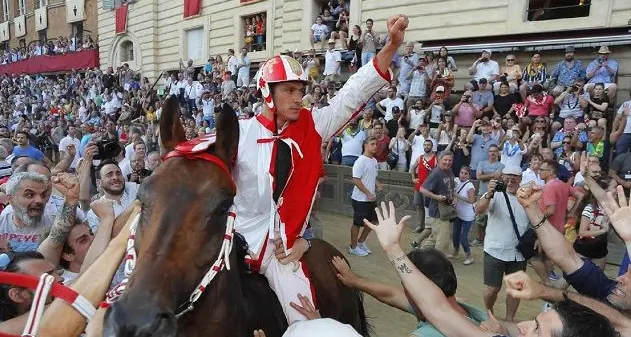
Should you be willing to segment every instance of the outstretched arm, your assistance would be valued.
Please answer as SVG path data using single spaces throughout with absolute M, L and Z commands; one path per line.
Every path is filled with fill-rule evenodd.
M 387 19 L 388 33 L 388 42 L 372 61 L 360 68 L 346 83 L 334 98 L 329 101 L 329 106 L 318 109 L 313 109 L 312 114 L 316 129 L 321 136 L 323 140 L 327 140 L 341 128 L 355 115 L 359 112 L 370 98 L 393 78 L 390 68 L 391 63 L 397 50 L 403 41 L 408 24 L 408 18 L 404 15 L 397 15 Z
M 396 222 L 394 204 L 390 201 L 388 210 L 384 202 L 382 203 L 381 211 L 377 210 L 377 216 L 379 220 L 379 225 L 375 225 L 364 219 L 364 223 L 375 231 L 382 247 L 385 251 L 390 261 L 395 268 L 406 290 L 418 308 L 433 325 L 446 336 L 459 336 L 486 337 L 494 335 L 482 330 L 453 308 L 441 290 L 412 264 L 400 246 L 400 236 L 409 216 L 404 217 L 398 224 Z
M 524 208 L 532 226 L 536 233 L 540 244 L 547 256 L 551 259 L 553 263 L 560 267 L 563 272 L 567 274 L 571 274 L 583 266 L 584 262 L 569 243 L 558 230 L 553 227 L 537 206 L 537 201 L 542 195 L 542 188 L 531 183 L 519 189 L 518 194 L 531 192 L 526 199 L 520 198 L 520 202 Z

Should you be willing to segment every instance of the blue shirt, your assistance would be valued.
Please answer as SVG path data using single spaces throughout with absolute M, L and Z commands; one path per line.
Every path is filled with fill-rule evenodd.
M 34 147 L 29 145 L 29 146 L 24 147 L 16 146 L 13 151 L 13 154 L 15 158 L 22 157 L 28 157 L 38 161 L 43 161 L 44 159 L 44 155 L 41 151 Z
M 613 69 L 614 71 L 613 75 L 609 73 L 608 68 L 606 67 L 600 67 L 599 59 L 596 59 L 587 66 L 586 73 L 593 72 L 591 71 L 597 70 L 593 77 L 589 79 L 588 83 L 613 83 L 618 69 L 618 63 L 614 60 L 607 60 L 609 68 Z
M 582 267 L 570 274 L 564 274 L 565 280 L 577 290 L 580 294 L 594 298 L 599 300 L 606 301 L 609 294 L 615 289 L 617 282 L 608 278 L 601 269 L 591 262 L 590 260 L 583 258 L 584 263 Z
M 559 84 L 561 84 L 566 87 L 573 85 L 575 80 L 579 78 L 585 77 L 585 73 L 582 62 L 579 60 L 574 60 L 570 68 L 565 60 L 558 63 L 555 67 L 552 72 L 551 77 L 557 79 Z

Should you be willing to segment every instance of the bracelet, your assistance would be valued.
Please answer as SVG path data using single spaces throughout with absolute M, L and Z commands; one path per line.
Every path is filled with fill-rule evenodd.
M 545 214 L 539 223 L 535 225 L 531 225 L 530 227 L 535 230 L 539 228 L 548 220 L 548 216 L 546 215 Z

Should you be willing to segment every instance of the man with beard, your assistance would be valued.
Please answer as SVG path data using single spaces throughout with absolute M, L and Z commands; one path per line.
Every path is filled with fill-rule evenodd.
M 76 221 L 76 211 L 78 203 L 79 185 L 76 177 L 69 174 L 60 174 L 50 179 L 42 174 L 30 172 L 21 172 L 13 175 L 6 184 L 6 190 L 13 212 L 0 215 L 0 237 L 7 239 L 13 251 L 20 252 L 38 250 L 49 262 L 58 263 L 63 245 Z M 52 190 L 51 181 L 53 182 L 54 188 L 64 196 L 64 202 L 59 212 L 54 218 L 45 212 L 45 206 L 49 199 Z M 50 228 L 50 233 L 43 242 L 39 244 L 42 231 L 48 230 Z
M 581 78 L 585 76 L 585 70 L 581 61 L 579 60 L 574 60 L 574 46 L 568 46 L 565 50 L 565 55 L 564 60 L 559 62 L 552 71 L 551 78 L 557 84 L 552 91 L 553 96 L 556 97 L 566 90 L 567 87 L 573 85 L 577 78 Z
M 113 205 L 114 207 L 115 217 L 117 217 L 132 204 L 136 197 L 139 185 L 131 182 L 126 183 L 121 170 L 117 163 L 111 160 L 104 160 L 96 171 L 97 185 L 102 194 L 101 199 L 108 199 L 114 201 Z M 88 224 L 95 234 L 100 220 L 94 212 L 90 210 L 87 215 Z
M 44 213 L 45 207 L 50 197 L 51 191 L 50 181 L 46 176 L 36 173 L 24 172 L 15 174 L 7 181 L 6 190 L 12 208 L 12 212 L 4 212 L 0 217 L 0 237 L 7 240 L 12 250 L 16 252 L 34 251 L 37 249 L 42 230 L 52 227 L 54 216 Z

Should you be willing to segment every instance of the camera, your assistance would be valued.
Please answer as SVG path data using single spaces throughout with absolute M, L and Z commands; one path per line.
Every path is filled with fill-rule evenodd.
M 98 149 L 98 153 L 94 157 L 95 160 L 113 159 L 121 152 L 121 148 L 117 141 L 109 140 L 102 140 L 98 142 L 97 141 L 96 145 Z
M 506 190 L 506 183 L 505 185 L 504 181 L 498 181 L 494 189 L 495 192 L 505 192 Z

